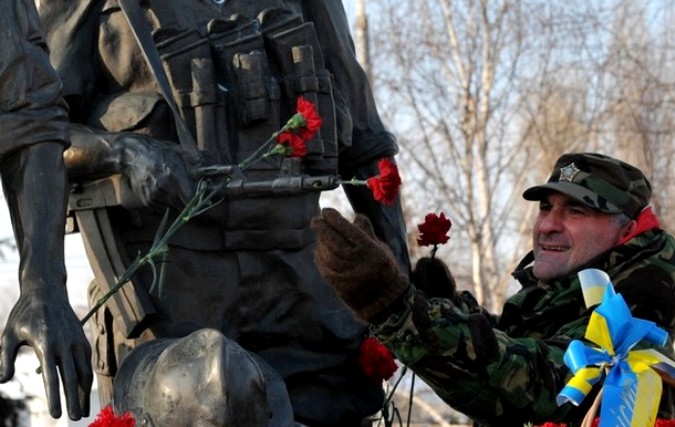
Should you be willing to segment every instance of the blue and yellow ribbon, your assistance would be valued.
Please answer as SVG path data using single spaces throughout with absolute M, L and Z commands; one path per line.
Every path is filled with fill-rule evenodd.
M 604 295 L 600 304 L 593 312 L 585 333 L 585 338 L 599 347 L 592 347 L 578 340 L 572 340 L 564 356 L 564 361 L 574 375 L 557 397 L 558 406 L 568 402 L 579 405 L 595 385 L 604 378 L 600 423 L 600 427 L 614 427 L 618 426 L 635 427 L 654 426 L 662 391 L 662 376 L 675 379 L 675 363 L 655 350 L 631 350 L 636 345 L 642 341 L 661 346 L 665 345 L 668 337 L 667 333 L 652 322 L 633 317 L 622 296 L 616 293 L 606 273 L 599 270 L 585 270 L 579 274 L 583 289 L 591 288 L 593 295 L 587 302 L 594 300 L 598 290 L 596 285 L 604 283 Z M 584 282 L 593 284 L 584 288 Z

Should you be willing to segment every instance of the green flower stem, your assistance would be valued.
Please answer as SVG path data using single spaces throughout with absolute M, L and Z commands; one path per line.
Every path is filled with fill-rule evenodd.
M 402 419 L 401 421 L 400 415 L 393 401 L 394 394 L 399 384 L 405 376 L 407 372 L 407 367 L 404 365 L 398 378 L 393 385 L 391 389 L 385 397 L 382 408 L 382 417 L 380 421 L 384 421 L 384 427 L 393 427 L 394 420 L 398 418 L 399 424 L 402 424 Z M 391 414 L 390 411 L 390 405 L 391 407 Z M 378 421 L 378 426 L 380 424 Z
M 226 181 L 212 187 L 209 180 L 200 180 L 198 184 L 196 193 L 165 232 L 164 229 L 168 214 L 168 210 L 156 234 L 152 245 L 148 252 L 143 256 L 138 255 L 118 279 L 108 292 L 101 297 L 80 322 L 83 326 L 106 302 L 113 295 L 137 273 L 139 269 L 147 265 L 151 266 L 155 273 L 154 258 L 161 256 L 165 256 L 168 252 L 168 242 L 176 233 L 181 227 L 195 217 L 216 205 L 220 200 L 213 202 L 214 198 L 226 183 Z M 154 289 L 157 281 L 156 274 L 150 290 Z M 162 276 L 160 273 L 160 283 Z
M 105 303 L 108 299 L 120 289 L 123 285 L 127 283 L 140 268 L 143 265 L 147 262 L 149 254 L 142 258 L 137 256 L 134 260 L 131 265 L 129 265 L 123 274 L 111 288 L 108 292 L 98 299 L 96 303 L 84 317 L 79 321 L 83 326 Z
M 254 152 L 248 157 L 241 162 L 238 166 L 243 171 L 263 159 L 269 157 L 269 152 L 272 145 L 275 141 L 278 135 L 286 129 L 286 125 L 282 130 L 273 133 L 271 137 Z M 261 155 L 265 150 L 269 150 L 268 151 Z
M 404 365 L 402 369 L 401 373 L 399 377 L 394 384 L 388 395 L 386 397 L 384 403 L 386 405 L 391 401 L 394 395 L 395 391 L 407 372 L 407 366 Z
M 246 169 L 261 160 L 271 157 L 272 153 L 273 145 L 279 135 L 284 132 L 299 128 L 307 124 L 302 115 L 294 114 L 281 129 L 273 133 L 267 141 L 261 145 L 258 149 L 245 159 L 238 165 L 243 172 Z M 303 120 L 298 122 L 296 116 L 298 116 Z M 260 154 L 267 150 L 264 154 Z
M 353 178 L 349 180 L 340 180 L 337 182 L 341 185 L 356 185 L 367 186 L 367 181 L 365 180 L 361 180 L 354 178 Z

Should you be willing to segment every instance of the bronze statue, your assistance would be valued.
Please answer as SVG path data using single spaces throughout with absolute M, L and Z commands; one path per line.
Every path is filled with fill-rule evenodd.
M 296 421 L 311 426 L 356 426 L 381 407 L 383 388 L 366 378 L 356 360 L 366 330 L 321 278 L 313 262 L 314 235 L 308 223 L 319 211 L 317 191 L 305 191 L 303 187 L 269 185 L 280 177 L 310 179 L 335 176 L 364 178 L 378 174 L 377 160 L 396 155 L 396 143 L 379 118 L 365 74 L 357 62 L 342 2 L 321 0 L 52 0 L 40 2 L 39 12 L 45 26 L 52 63 L 65 83 L 65 97 L 70 107 L 72 148 L 64 156 L 73 187 L 70 200 L 96 276 L 91 292 L 96 299 L 135 256 L 148 250 L 167 205 L 177 209 L 192 195 L 197 178 L 239 163 L 254 151 L 293 114 L 299 95 L 316 104 L 324 123 L 305 157 L 258 163 L 246 171 L 242 187 L 226 193 L 223 203 L 185 225 L 171 241 L 163 285 L 151 290 L 153 272 L 145 269 L 95 316 L 94 365 L 105 399 L 110 399 L 110 384 L 125 356 L 137 345 L 158 338 L 180 338 L 205 328 L 213 328 L 261 358 L 281 375 L 287 388 Z M 400 203 L 386 206 L 374 201 L 367 187 L 344 188 L 355 210 L 369 216 L 379 237 L 390 245 L 404 269 L 409 268 Z
M 66 213 L 66 176 L 62 154 L 69 143 L 67 110 L 61 94 L 62 85 L 50 64 L 35 7 L 31 0 L 0 0 L 0 29 L 0 174 L 20 255 L 19 280 L 21 290 L 19 299 L 10 312 L 0 343 L 0 382 L 10 381 L 14 374 L 14 365 L 19 347 L 26 345 L 32 346 L 40 362 L 50 414 L 57 418 L 61 416 L 59 373 L 63 384 L 70 418 L 76 420 L 88 415 L 90 394 L 93 378 L 90 361 L 91 349 L 80 324 L 68 301 L 64 257 L 64 228 Z

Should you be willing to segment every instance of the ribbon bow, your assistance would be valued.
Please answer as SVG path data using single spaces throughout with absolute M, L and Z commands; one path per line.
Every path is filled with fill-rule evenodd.
M 662 378 L 672 381 L 675 376 L 675 363 L 655 350 L 631 350 L 635 345 L 642 341 L 662 346 L 667 342 L 668 334 L 652 322 L 633 317 L 622 296 L 616 293 L 608 275 L 600 270 L 589 269 L 579 272 L 579 276 L 587 305 L 597 304 L 598 288 L 604 285 L 604 294 L 600 304 L 591 315 L 584 337 L 599 347 L 591 347 L 578 340 L 573 340 L 564 354 L 564 361 L 573 373 L 573 377 L 559 394 L 557 398 L 558 405 L 570 402 L 578 406 L 596 383 L 605 377 L 601 400 L 600 427 L 631 426 L 641 427 L 654 425 L 662 391 Z

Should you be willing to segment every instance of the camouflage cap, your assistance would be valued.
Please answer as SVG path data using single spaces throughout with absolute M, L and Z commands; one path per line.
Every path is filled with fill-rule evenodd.
M 523 192 L 523 197 L 528 200 L 537 201 L 542 200 L 549 191 L 553 190 L 564 194 L 586 205 L 603 212 L 610 213 L 624 213 L 635 219 L 639 213 L 649 202 L 652 191 L 651 184 L 639 169 L 615 158 L 595 153 L 569 153 L 563 155 L 557 160 L 547 184 L 532 187 Z

